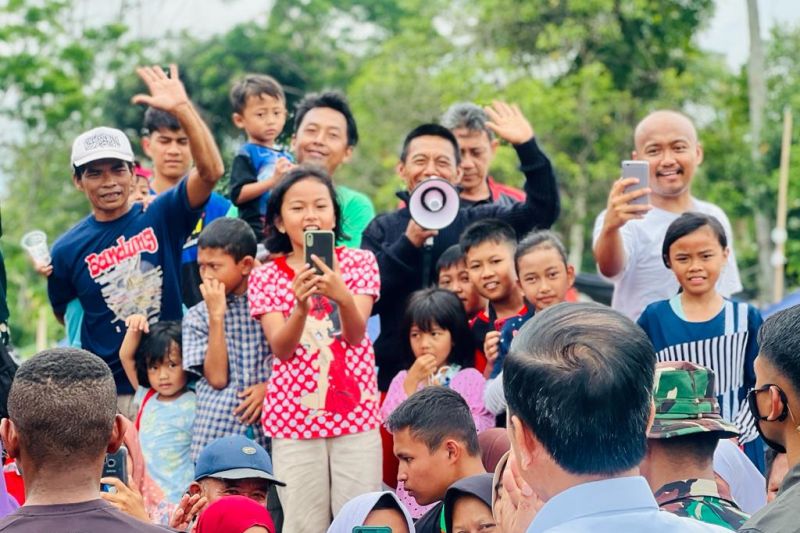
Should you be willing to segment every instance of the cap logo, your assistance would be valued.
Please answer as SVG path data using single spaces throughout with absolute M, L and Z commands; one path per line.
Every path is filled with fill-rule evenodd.
M 246 446 L 242 448 L 242 452 L 247 455 L 255 455 L 257 450 L 254 447 Z
M 121 149 L 121 144 L 119 138 L 116 136 L 105 133 L 97 133 L 84 139 L 84 150 L 89 151 L 101 148 L 114 148 Z

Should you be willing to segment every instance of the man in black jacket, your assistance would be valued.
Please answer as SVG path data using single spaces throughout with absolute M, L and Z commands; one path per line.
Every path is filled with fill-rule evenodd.
M 434 270 L 437 259 L 445 249 L 456 243 L 465 227 L 474 221 L 487 218 L 499 218 L 510 224 L 520 237 L 533 229 L 549 228 L 557 218 L 559 211 L 559 196 L 555 177 L 550 162 L 537 145 L 532 127 L 516 106 L 498 102 L 485 110 L 490 120 L 485 124 L 500 137 L 512 144 L 517 152 L 525 178 L 526 201 L 511 205 L 490 204 L 461 209 L 451 225 L 439 231 L 426 230 L 412 220 L 407 207 L 375 217 L 363 234 L 362 247 L 375 253 L 381 273 L 381 296 L 372 311 L 380 316 L 381 333 L 375 344 L 379 389 L 385 391 L 396 373 L 410 365 L 411 361 L 404 360 L 400 332 L 400 322 L 407 298 L 414 291 L 423 288 L 423 279 L 436 279 Z M 397 169 L 408 189 L 397 194 L 407 205 L 410 191 L 421 182 L 432 177 L 442 177 L 457 186 L 461 176 L 458 141 L 449 130 L 436 124 L 424 124 L 416 128 L 406 136 Z M 434 237 L 433 247 L 426 253 L 422 247 L 428 237 Z M 425 253 L 430 254 L 428 260 L 424 260 Z

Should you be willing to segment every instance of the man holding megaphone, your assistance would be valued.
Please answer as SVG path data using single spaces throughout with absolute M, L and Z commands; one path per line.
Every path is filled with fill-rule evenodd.
M 549 228 L 557 218 L 559 211 L 559 196 L 555 177 L 549 160 L 537 145 L 532 127 L 517 106 L 496 102 L 485 110 L 490 120 L 486 124 L 493 132 L 513 145 L 518 154 L 525 179 L 526 201 L 511 205 L 489 204 L 466 208 L 459 205 L 457 192 L 454 188 L 461 180 L 459 143 L 451 131 L 437 124 L 424 124 L 414 129 L 406 136 L 396 169 L 407 187 L 397 195 L 406 204 L 396 211 L 380 215 L 371 222 L 363 234 L 362 247 L 372 251 L 377 257 L 381 275 L 381 296 L 372 311 L 380 315 L 381 333 L 374 345 L 377 360 L 379 389 L 385 391 L 396 373 L 407 368 L 411 361 L 405 361 L 399 348 L 404 341 L 399 336 L 400 322 L 408 296 L 435 278 L 434 265 L 443 251 L 457 242 L 462 231 L 473 221 L 488 218 L 499 218 L 509 223 L 520 236 L 535 228 Z

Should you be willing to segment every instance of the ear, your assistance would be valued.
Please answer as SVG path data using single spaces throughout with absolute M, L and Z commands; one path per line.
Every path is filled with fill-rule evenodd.
M 575 269 L 573 265 L 567 264 L 566 269 L 567 276 L 568 282 L 570 288 L 574 286 L 575 278 Z
M 528 429 L 526 429 L 520 418 L 509 413 L 508 431 L 518 466 L 524 471 L 529 469 L 534 462 L 534 458 L 539 452 L 540 445 L 538 441 Z
M 3 418 L 0 424 L 0 438 L 2 439 L 5 450 L 11 458 L 15 458 L 19 457 L 20 450 L 19 437 L 15 425 L 9 418 Z
M 232 116 L 232 120 L 235 126 L 239 129 L 244 129 L 244 119 L 242 115 L 238 113 L 233 113 Z
M 698 167 L 703 162 L 704 158 L 704 151 L 701 143 L 698 140 L 696 149 L 697 151 L 697 159 L 698 157 L 697 163 Z
M 251 256 L 245 256 L 239 263 L 239 268 L 241 269 L 242 275 L 246 276 L 250 274 L 255 265 L 255 259 Z
M 447 458 L 448 464 L 452 465 L 457 464 L 464 454 L 463 446 L 458 442 L 452 439 L 449 439 L 444 442 L 442 446 L 444 450 L 447 454 Z
M 296 134 L 292 134 L 290 141 L 290 146 L 291 150 L 295 155 L 297 152 L 297 148 L 296 144 L 297 138 Z
M 342 163 L 346 163 L 350 161 L 352 157 L 353 151 L 353 146 L 348 146 L 345 151 L 345 154 L 342 160 Z
M 73 174 L 72 178 L 73 184 L 78 191 L 84 192 L 83 183 L 82 181 L 77 175 Z
M 648 419 L 647 427 L 646 428 L 646 432 L 650 431 L 654 422 L 656 412 L 655 411 L 655 405 L 654 401 L 651 400 L 650 405 L 650 411 Z
M 723 258 L 727 260 L 730 254 L 730 249 L 731 248 L 727 247 L 723 250 Z
M 152 160 L 151 149 L 151 140 L 149 136 L 144 136 L 141 140 L 142 149 L 146 156 Z
M 783 411 L 784 406 L 779 393 L 774 387 L 770 387 L 770 396 L 769 394 L 770 401 L 770 408 L 767 420 L 770 421 L 775 421 L 779 418 Z
M 463 170 L 460 165 L 456 167 L 456 178 L 453 184 L 455 187 L 455 185 L 459 185 L 462 179 L 463 175 Z
M 499 139 L 495 138 L 490 141 L 490 151 L 493 158 L 495 155 L 500 143 L 499 144 Z
M 405 175 L 405 171 L 406 165 L 401 159 L 395 166 L 395 170 L 397 175 L 402 181 L 407 190 L 411 193 L 411 187 L 409 181 Z
M 193 481 L 189 486 L 187 491 L 191 497 L 192 496 L 197 495 L 202 493 L 202 488 L 199 482 L 195 481 Z
M 633 160 L 635 160 L 639 159 L 638 156 L 638 154 L 636 150 L 634 150 L 631 152 L 631 156 Z
M 117 414 L 115 417 L 113 425 L 112 432 L 107 448 L 107 453 L 114 453 L 119 449 L 123 442 L 123 438 L 125 433 L 125 421 L 123 415 Z
M 281 218 L 278 214 L 275 218 L 275 226 L 281 234 L 282 233 L 286 233 L 285 227 Z

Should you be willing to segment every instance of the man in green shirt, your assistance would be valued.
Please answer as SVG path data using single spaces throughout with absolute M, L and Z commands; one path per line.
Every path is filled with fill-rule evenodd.
M 315 164 L 325 169 L 333 179 L 340 164 L 348 162 L 358 141 L 357 126 L 347 101 L 342 94 L 335 92 L 309 93 L 299 103 L 296 110 L 291 147 L 299 164 Z M 374 207 L 370 199 L 362 193 L 337 183 L 336 188 L 338 198 L 342 211 L 342 229 L 347 238 L 338 243 L 353 248 L 359 248 L 363 231 L 375 215 Z
M 736 530 L 749 518 L 732 500 L 722 497 L 717 488 L 713 467 L 713 455 L 719 439 L 739 436 L 734 426 L 722 419 L 715 389 L 715 373 L 709 369 L 687 362 L 664 362 L 657 365 L 654 394 L 655 412 L 654 422 L 647 435 L 648 449 L 640 468 L 641 473 L 647 480 L 661 509 L 679 516 L 691 518 L 730 529 Z

